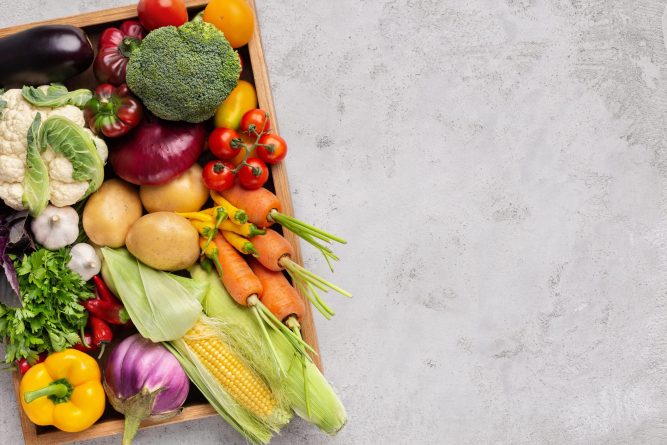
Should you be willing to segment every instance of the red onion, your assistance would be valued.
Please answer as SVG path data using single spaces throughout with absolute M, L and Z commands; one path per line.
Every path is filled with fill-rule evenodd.
M 164 419 L 179 413 L 189 391 L 189 380 L 177 359 L 162 345 L 143 338 L 138 333 L 125 339 L 116 346 L 110 355 L 105 368 L 104 379 L 104 386 L 110 402 L 115 409 L 125 415 L 125 424 L 122 445 L 129 445 L 137 431 L 141 421 L 149 417 L 156 420 Z
M 110 143 L 111 148 L 109 157 L 112 166 L 117 175 L 128 182 L 139 185 L 156 185 L 163 184 L 178 176 L 194 164 L 203 150 L 206 137 L 206 131 L 203 124 L 193 124 L 182 122 L 164 121 L 152 115 L 146 115 L 139 126 L 122 138 L 113 139 Z

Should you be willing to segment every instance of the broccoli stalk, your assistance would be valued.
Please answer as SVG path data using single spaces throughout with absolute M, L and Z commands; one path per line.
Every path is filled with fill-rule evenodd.
M 159 28 L 151 32 L 131 54 L 127 69 L 126 80 L 128 86 L 142 101 L 151 112 L 162 119 L 176 121 L 201 122 L 213 116 L 218 105 L 224 101 L 237 84 L 241 71 L 239 57 L 222 33 L 215 26 L 203 21 L 186 22 L 178 28 L 171 26 Z

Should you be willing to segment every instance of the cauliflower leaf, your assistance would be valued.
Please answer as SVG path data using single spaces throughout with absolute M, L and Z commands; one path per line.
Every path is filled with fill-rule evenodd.
M 41 114 L 37 113 L 28 131 L 27 138 L 26 169 L 23 184 L 23 190 L 22 203 L 30 212 L 34 216 L 38 215 L 47 207 L 49 200 L 49 177 L 47 167 L 41 156 L 42 147 L 40 143 L 40 136 Z
M 94 139 L 80 126 L 63 116 L 50 116 L 42 125 L 43 140 L 46 146 L 55 152 L 63 155 L 72 164 L 72 177 L 75 181 L 88 182 L 88 187 L 82 199 L 86 197 L 100 187 L 104 178 L 104 163 L 99 154 Z

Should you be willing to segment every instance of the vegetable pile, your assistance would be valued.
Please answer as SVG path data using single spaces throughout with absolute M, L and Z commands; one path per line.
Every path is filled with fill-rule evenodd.
M 283 213 L 281 200 L 270 190 L 271 166 L 284 162 L 288 144 L 277 132 L 268 112 L 258 107 L 258 98 L 250 74 L 237 49 L 246 46 L 254 34 L 254 13 L 245 0 L 214 0 L 190 22 L 184 0 L 140 0 L 137 10 L 139 18 L 102 31 L 96 53 L 82 30 L 71 27 L 37 27 L 0 40 L 0 46 L 15 62 L 0 68 L 0 98 L 0 334 L 5 342 L 5 362 L 20 373 L 20 405 L 31 422 L 69 432 L 83 431 L 101 419 L 108 405 L 126 417 L 122 444 L 131 444 L 143 419 L 158 421 L 179 415 L 193 384 L 223 418 L 250 443 L 268 443 L 296 414 L 328 434 L 336 434 L 347 422 L 345 408 L 312 359 L 316 352 L 301 336 L 308 300 L 327 320 L 335 314 L 321 296 L 331 291 L 350 298 L 349 292 L 298 264 L 292 244 L 282 235 L 287 229 L 321 251 L 330 268 L 338 258 L 331 247 L 346 240 Z M 91 68 L 100 85 L 70 90 L 61 83 Z M 63 39 L 72 44 L 68 54 Z

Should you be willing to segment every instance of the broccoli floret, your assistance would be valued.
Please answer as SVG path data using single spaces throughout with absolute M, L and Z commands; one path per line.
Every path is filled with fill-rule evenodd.
M 240 76 L 241 68 L 239 57 L 222 33 L 213 25 L 203 21 L 196 21 L 187 23 L 177 28 L 173 26 L 159 28 L 153 31 L 142 41 L 141 46 L 132 53 L 127 68 L 126 80 L 129 87 L 152 113 L 163 119 L 176 121 L 201 122 L 211 117 L 220 103 L 224 101 L 236 85 Z

